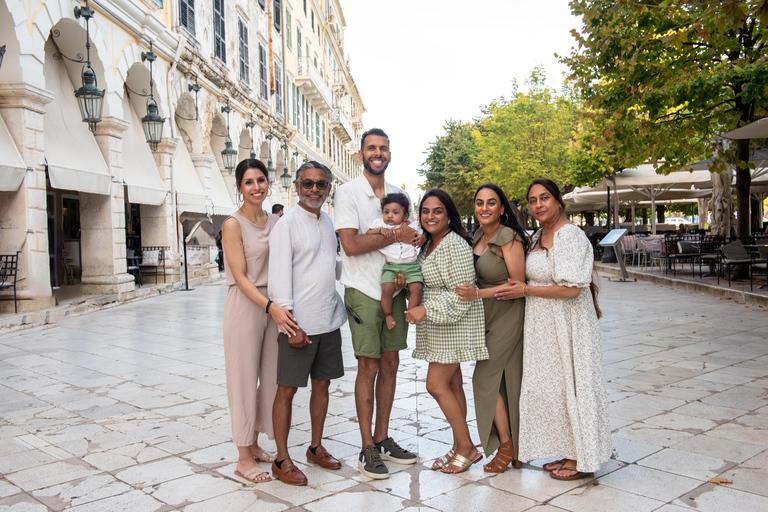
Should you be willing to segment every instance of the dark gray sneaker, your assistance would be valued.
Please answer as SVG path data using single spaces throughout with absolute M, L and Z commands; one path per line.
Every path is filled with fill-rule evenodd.
M 367 446 L 359 454 L 358 466 L 362 473 L 372 479 L 385 479 L 389 478 L 389 474 L 388 469 L 381 459 L 381 455 L 375 446 Z
M 382 459 L 401 464 L 415 464 L 417 461 L 417 455 L 402 448 L 390 437 L 379 443 L 376 443 L 376 448 Z

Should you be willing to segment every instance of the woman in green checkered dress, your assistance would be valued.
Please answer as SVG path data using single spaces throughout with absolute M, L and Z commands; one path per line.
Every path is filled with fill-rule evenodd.
M 406 320 L 417 325 L 416 347 L 412 357 L 428 361 L 427 390 L 436 400 L 451 426 L 454 440 L 453 447 L 449 453 L 435 461 L 433 468 L 449 473 L 461 472 L 482 458 L 470 436 L 466 420 L 467 408 L 460 363 L 489 359 L 485 344 L 483 307 L 481 301 L 461 301 L 453 291 L 459 284 L 476 282 L 471 245 L 471 238 L 461 224 L 458 212 L 450 196 L 443 190 L 431 188 L 422 199 L 419 210 L 421 225 L 427 235 L 427 241 L 419 257 L 421 263 L 425 286 L 422 304 L 406 312 Z

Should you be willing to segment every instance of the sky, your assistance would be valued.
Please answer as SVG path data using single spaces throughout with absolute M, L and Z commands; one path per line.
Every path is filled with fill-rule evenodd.
M 388 181 L 399 186 L 406 182 L 406 190 L 413 196 L 417 183 L 423 181 L 417 172 L 423 165 L 430 143 L 443 133 L 443 127 L 447 119 L 470 121 L 481 114 L 481 107 L 503 96 L 509 97 L 513 78 L 522 84 L 535 66 L 544 68 L 550 83 L 559 89 L 566 69 L 553 54 L 568 55 L 575 43 L 570 30 L 581 27 L 580 20 L 571 15 L 567 0 L 482 0 L 475 2 L 448 0 L 340 0 L 346 21 L 345 46 L 351 70 L 367 110 L 363 118 L 365 128 L 380 127 L 390 136 L 392 161 L 386 173 Z

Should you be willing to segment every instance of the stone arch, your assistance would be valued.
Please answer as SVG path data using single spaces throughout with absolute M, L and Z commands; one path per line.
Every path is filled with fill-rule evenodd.
M 261 149 L 259 154 L 259 158 L 265 166 L 267 166 L 270 152 L 269 142 L 265 140 L 266 141 L 263 141 L 261 145 Z
M 86 51 L 85 47 L 86 31 L 78 22 L 72 19 L 63 18 L 51 27 L 49 36 L 47 40 L 51 41 L 55 46 L 56 51 L 52 57 L 58 60 L 62 60 L 72 83 L 75 88 L 79 87 L 82 83 L 81 72 L 86 61 Z M 99 56 L 97 45 L 92 43 L 90 54 L 91 65 L 96 76 L 97 86 L 107 91 L 107 97 L 111 93 L 105 77 L 104 66 Z M 110 110 L 110 101 L 105 101 L 102 113 L 103 118 L 115 111 L 114 105 Z M 118 106 L 115 114 L 122 116 L 122 107 Z M 118 97 L 120 104 L 122 99 L 122 90 Z
M 274 159 L 275 163 L 276 175 L 278 177 L 283 173 L 285 166 L 285 161 L 284 152 L 281 147 L 277 152 L 276 158 Z
M 223 170 L 224 168 L 223 160 L 221 154 L 226 145 L 227 135 L 226 115 L 218 113 L 213 116 L 211 123 L 211 127 L 209 136 L 210 146 L 212 152 L 220 169 Z M 233 141 L 233 147 L 236 143 L 236 137 Z
M 252 142 L 249 130 L 243 129 L 240 133 L 239 137 L 233 139 L 233 145 L 237 143 L 238 157 L 238 162 L 249 158 L 252 150 Z M 253 151 L 255 152 L 255 148 Z
M 180 136 L 184 142 L 190 154 L 198 152 L 193 149 L 202 147 L 202 122 L 199 116 L 195 121 L 195 107 L 194 98 L 189 92 L 182 92 L 179 96 L 176 102 L 176 107 L 174 113 L 173 120 Z
M 20 62 L 21 43 L 15 36 L 2 40 L 2 44 L 6 46 L 6 52 L 3 59 L 2 67 L 0 67 L 0 83 L 15 83 L 23 81 L 23 73 Z M 10 34 L 14 33 L 14 22 L 10 12 L 8 10 L 7 6 L 4 2 L 0 4 L 0 34 Z

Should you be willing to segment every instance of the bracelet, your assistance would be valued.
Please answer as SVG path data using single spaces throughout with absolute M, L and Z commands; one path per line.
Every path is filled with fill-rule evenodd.
M 268 301 L 265 307 L 265 313 L 269 314 L 269 309 L 271 305 L 273 302 L 272 300 L 268 300 Z
M 479 300 L 479 290 L 480 289 L 476 288 L 476 300 Z
M 524 284 L 521 291 L 523 298 L 525 295 L 525 289 L 527 285 L 525 284 Z

